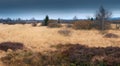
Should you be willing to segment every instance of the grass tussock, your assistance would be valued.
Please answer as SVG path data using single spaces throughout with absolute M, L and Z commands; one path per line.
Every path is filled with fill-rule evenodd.
M 62 29 L 64 30 L 59 30 L 58 33 L 64 36 L 70 36 L 72 33 L 72 31 L 67 29 Z
M 119 38 L 119 36 L 115 34 L 111 33 L 108 33 L 103 36 L 106 38 Z

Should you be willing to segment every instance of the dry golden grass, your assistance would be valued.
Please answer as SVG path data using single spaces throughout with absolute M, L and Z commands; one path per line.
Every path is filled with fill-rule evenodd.
M 97 46 L 105 47 L 108 46 L 119 46 L 120 48 L 120 38 L 103 38 L 103 35 L 98 32 L 100 31 L 94 30 L 76 30 L 69 28 L 61 27 L 63 28 L 48 28 L 43 26 L 37 27 L 32 27 L 32 26 L 28 24 L 24 25 L 18 25 L 20 24 L 14 25 L 6 25 L 0 24 L 0 42 L 7 42 L 9 41 L 14 42 L 18 42 L 22 43 L 27 47 L 36 51 L 43 51 L 51 49 L 51 50 L 53 49 L 49 46 L 53 45 L 70 43 L 75 44 L 77 43 L 90 46 L 90 47 Z M 72 33 L 71 36 L 66 36 L 68 37 L 59 34 L 58 31 L 62 29 L 67 29 L 71 30 Z M 110 30 L 107 32 L 116 34 L 120 36 L 120 31 L 118 30 Z
M 39 51 L 41 52 L 49 50 L 54 50 L 56 49 L 51 47 L 52 45 L 65 44 L 72 43 L 70 44 L 75 44 L 79 43 L 77 44 L 88 45 L 90 47 L 104 47 L 111 46 L 116 47 L 114 46 L 120 47 L 120 38 L 104 38 L 102 34 L 99 31 L 95 30 L 75 30 L 71 28 L 62 27 L 60 28 L 48 28 L 44 26 L 41 26 L 33 27 L 29 24 L 23 25 L 18 24 L 14 25 L 6 25 L 0 24 L 0 43 L 5 42 L 9 42 L 7 41 L 14 42 L 18 42 L 22 43 L 28 48 L 33 50 L 34 51 Z M 62 29 L 66 29 L 71 31 L 73 33 L 69 36 L 64 36 L 58 33 L 59 30 L 64 30 Z M 117 35 L 120 36 L 120 30 L 109 30 L 108 33 L 112 33 Z M 4 54 L 5 53 L 0 51 L 1 55 L 0 56 L 1 58 L 3 53 Z M 1 66 L 1 62 L 0 64 Z

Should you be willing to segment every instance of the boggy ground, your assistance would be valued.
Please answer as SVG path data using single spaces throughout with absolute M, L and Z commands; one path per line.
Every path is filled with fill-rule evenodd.
M 60 44 L 65 45 L 70 44 L 74 45 L 78 44 L 81 45 L 85 45 L 89 47 L 103 47 L 105 48 L 109 46 L 114 47 L 120 47 L 120 38 L 118 37 L 117 38 L 115 37 L 111 38 L 107 37 L 105 37 L 105 34 L 109 33 L 116 34 L 114 35 L 120 36 L 120 30 L 108 30 L 107 33 L 106 32 L 104 33 L 99 32 L 101 31 L 96 30 L 92 29 L 94 30 L 75 30 L 71 28 L 66 28 L 64 24 L 64 27 L 58 28 L 50 28 L 43 26 L 32 27 L 30 24 L 21 25 L 19 24 L 13 25 L 9 25 L 5 24 L 7 25 L 0 24 L 0 43 L 7 42 L 17 42 L 21 43 L 27 48 L 33 51 L 38 52 L 42 52 L 44 53 L 46 51 L 55 51 L 58 49 L 50 46 L 56 46 Z M 65 33 L 61 34 L 58 32 L 61 30 L 70 30 L 67 32 L 70 32 L 70 35 L 68 36 L 62 35 Z M 1 51 L 1 53 L 0 57 L 1 57 L 6 54 L 5 53 L 5 52 Z

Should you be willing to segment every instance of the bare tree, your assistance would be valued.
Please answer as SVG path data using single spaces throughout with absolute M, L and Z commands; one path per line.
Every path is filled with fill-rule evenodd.
M 96 13 L 96 18 L 98 22 L 97 23 L 100 29 L 103 30 L 107 29 L 110 25 L 108 22 L 105 21 L 112 15 L 112 13 L 108 11 L 102 6 L 98 9 L 100 10 Z

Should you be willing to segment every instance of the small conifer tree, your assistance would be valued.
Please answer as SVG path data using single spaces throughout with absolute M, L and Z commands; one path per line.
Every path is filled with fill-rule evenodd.
M 47 15 L 44 20 L 43 26 L 47 26 L 48 25 L 49 17 L 48 15 Z

